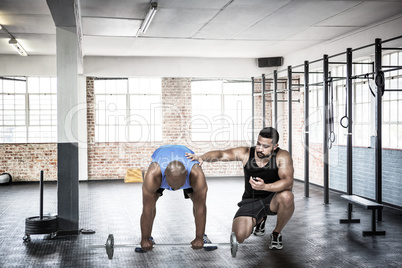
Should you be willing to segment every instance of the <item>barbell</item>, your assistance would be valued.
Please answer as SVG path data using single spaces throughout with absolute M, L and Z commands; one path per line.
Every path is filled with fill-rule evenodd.
M 141 245 L 137 244 L 114 244 L 114 238 L 113 234 L 109 234 L 105 244 L 101 245 L 94 244 L 89 246 L 91 248 L 104 248 L 106 249 L 106 253 L 109 259 L 112 259 L 114 254 L 114 250 L 115 248 L 124 247 L 141 247 Z M 232 257 L 236 257 L 236 254 L 238 250 L 239 244 L 237 240 L 236 236 L 234 232 L 232 232 L 230 238 L 230 243 L 208 244 L 204 244 L 204 247 L 209 247 L 228 246 L 230 245 Z M 155 244 L 152 246 L 157 247 L 188 247 L 191 245 L 189 244 Z M 246 244 L 249 245 L 253 245 L 251 244 Z

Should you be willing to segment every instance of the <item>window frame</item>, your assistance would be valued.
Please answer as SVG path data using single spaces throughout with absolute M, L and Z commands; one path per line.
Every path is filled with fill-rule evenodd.
M 402 84 L 402 70 L 388 72 L 384 72 L 385 78 L 385 91 L 382 97 L 382 144 L 383 148 L 396 149 L 401 149 L 402 147 Z M 402 66 L 402 51 L 397 51 L 386 54 L 382 56 L 382 66 Z M 395 138 L 393 135 L 392 128 L 395 127 Z M 386 91 L 389 90 L 399 90 L 400 91 Z M 396 111 L 393 111 L 392 107 L 396 108 Z M 393 102 L 396 105 L 392 106 Z M 390 113 L 387 116 L 386 112 Z M 397 118 L 393 118 L 394 115 Z
M 1 131 L 3 135 L 0 138 L 0 144 L 16 143 L 20 144 L 31 143 L 57 143 L 57 82 L 55 77 L 33 77 L 17 76 L 15 77 L 1 77 L 0 82 L 1 86 L 0 91 L 1 104 L 0 109 L 1 114 L 0 125 Z M 23 96 L 24 102 L 24 109 L 12 109 L 13 119 L 15 124 L 5 124 L 6 108 L 6 104 L 4 100 L 4 96 L 14 96 L 14 107 L 15 105 L 15 96 Z M 50 97 L 50 109 L 33 109 L 31 102 L 31 96 L 38 96 L 39 102 L 42 96 L 56 96 L 53 100 Z M 39 92 L 32 92 L 30 89 L 30 79 L 39 79 L 38 88 Z M 49 84 L 49 92 L 41 93 L 40 81 L 46 79 Z M 4 87 L 4 80 L 9 81 L 13 81 L 14 92 L 8 92 Z M 40 116 L 49 116 L 50 113 L 50 124 L 41 124 Z M 23 123 L 16 123 L 16 111 L 21 113 L 19 114 L 24 116 Z M 25 83 L 22 90 L 15 92 L 16 82 L 21 82 Z M 38 111 L 38 124 L 33 124 L 33 111 Z M 6 133 L 7 128 L 14 133 L 7 138 Z M 36 128 L 36 129 L 42 129 L 49 128 L 49 131 L 31 131 Z M 23 129 L 23 131 L 18 131 L 18 129 Z M 46 110 L 46 113 L 40 112 Z
M 161 108 L 161 104 L 162 92 L 161 88 L 162 80 L 161 78 L 142 78 L 138 77 L 128 78 L 103 78 L 95 78 L 96 81 L 126 81 L 125 90 L 109 93 L 111 92 L 97 93 L 96 90 L 96 82 L 94 84 L 95 108 L 95 142 L 102 143 L 124 143 L 149 142 L 158 142 L 162 141 L 161 133 L 162 131 L 162 122 L 157 123 L 150 121 L 142 120 L 144 117 L 133 112 L 131 98 L 134 96 L 159 96 L 159 101 L 154 109 Z M 105 111 L 106 116 L 106 109 L 100 110 L 98 106 L 97 96 L 103 96 L 106 98 L 109 96 L 124 96 L 125 109 L 117 109 L 125 112 L 118 116 L 124 115 L 124 121 L 116 120 L 117 123 L 112 125 L 106 121 L 102 122 L 98 122 L 100 111 Z M 151 83 L 152 80 L 158 80 L 160 83 L 160 89 L 158 93 L 131 92 L 131 87 L 130 82 L 134 83 L 133 81 L 138 79 L 141 80 L 147 80 Z M 133 127 L 138 126 L 138 124 L 131 124 L 135 120 L 140 123 L 142 135 L 144 131 L 144 126 L 147 130 L 147 137 L 144 139 L 133 139 L 131 133 L 134 133 Z M 101 140 L 99 126 L 104 127 L 104 135 Z M 111 130 L 113 131 L 112 126 L 116 127 L 114 128 L 116 136 L 112 137 L 108 136 Z M 150 113 L 152 116 L 152 106 L 155 107 L 155 103 L 150 103 Z M 160 118 L 162 117 L 162 113 L 160 110 Z
M 192 110 L 190 126 L 191 136 L 191 140 L 194 142 L 236 142 L 248 140 L 251 136 L 252 107 L 250 98 L 252 90 L 252 82 L 239 80 L 229 81 L 222 79 L 207 79 L 203 80 L 195 80 L 191 81 Z M 202 115 L 202 109 L 194 109 L 196 101 L 198 103 L 200 98 L 207 98 L 209 95 L 218 96 L 220 105 L 217 113 L 210 118 Z M 237 97 L 241 96 L 245 98 L 241 103 L 242 112 L 240 115 L 240 122 L 238 122 L 239 118 L 239 114 L 234 118 L 227 112 L 231 110 L 225 103 L 231 96 Z M 200 92 L 199 89 L 194 89 L 194 83 L 214 83 L 219 84 L 219 90 L 204 92 Z M 238 84 L 243 83 L 249 84 L 249 92 L 247 92 L 247 86 L 242 89 L 236 89 L 240 92 L 229 94 L 227 86 L 230 84 Z M 204 120 L 204 122 L 199 124 L 193 124 L 198 120 Z M 202 128 L 206 123 L 208 128 Z M 243 103 L 247 105 L 243 109 Z M 244 115 L 245 110 L 248 114 Z M 249 123 L 251 127 L 247 127 Z M 235 103 L 238 105 L 239 101 Z

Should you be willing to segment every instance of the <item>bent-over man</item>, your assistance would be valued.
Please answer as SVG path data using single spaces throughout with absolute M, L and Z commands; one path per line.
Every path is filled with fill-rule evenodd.
M 136 248 L 136 252 L 145 252 L 152 249 L 154 241 L 151 235 L 156 211 L 156 203 L 159 197 L 162 196 L 165 189 L 173 191 L 183 189 L 184 197 L 192 199 L 193 205 L 193 213 L 195 220 L 195 228 L 196 226 L 195 238 L 191 243 L 193 249 L 198 249 L 203 248 L 207 250 L 213 250 L 217 248 L 216 246 L 212 247 L 204 246 L 204 244 L 212 243 L 205 234 L 206 216 L 206 205 L 207 185 L 204 174 L 198 162 L 194 160 L 187 159 L 185 154 L 194 152 L 182 145 L 164 145 L 155 150 L 152 156 L 152 161 L 145 176 L 142 188 L 143 202 L 143 209 L 140 222 L 141 226 L 141 248 Z

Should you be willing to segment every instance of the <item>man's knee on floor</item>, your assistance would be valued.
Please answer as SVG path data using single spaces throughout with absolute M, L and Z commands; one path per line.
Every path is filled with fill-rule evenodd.
M 245 217 L 240 217 L 235 219 L 233 223 L 232 230 L 236 235 L 236 238 L 239 243 L 243 243 L 245 239 L 246 239 L 251 235 L 255 222 L 251 217 L 243 218 Z
M 244 242 L 246 238 L 248 238 L 250 234 L 244 230 L 237 230 L 236 232 L 235 230 L 236 238 L 238 243 L 242 243 Z

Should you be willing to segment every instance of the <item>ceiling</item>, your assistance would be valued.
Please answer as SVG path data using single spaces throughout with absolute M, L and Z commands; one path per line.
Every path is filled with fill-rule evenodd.
M 292 0 L 155 0 L 158 4 L 158 10 L 147 32 L 136 37 L 137 31 L 146 15 L 151 1 L 146 0 L 76 0 L 80 10 L 82 39 L 82 56 L 143 56 L 176 57 L 251 58 L 281 56 L 339 37 L 402 15 L 402 0 L 396 1 L 379 0 L 375 1 Z M 17 39 L 30 55 L 56 55 L 56 22 L 59 26 L 68 23 L 68 19 L 74 18 L 74 10 L 60 8 L 61 12 L 51 12 L 47 2 L 60 7 L 64 4 L 71 5 L 72 0 L 0 0 L 0 23 Z M 8 44 L 9 36 L 0 29 L 0 55 L 15 55 L 16 51 Z

